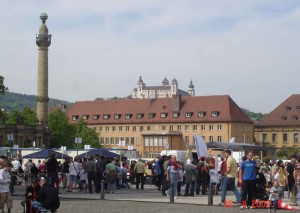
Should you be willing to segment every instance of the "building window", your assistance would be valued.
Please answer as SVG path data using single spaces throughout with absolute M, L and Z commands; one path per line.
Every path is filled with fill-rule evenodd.
M 267 143 L 268 142 L 267 138 L 267 134 L 265 133 L 263 133 L 262 136 L 262 141 L 263 143 Z
M 101 115 L 93 115 L 92 118 L 92 120 L 98 120 L 100 116 Z
M 121 118 L 121 114 L 115 114 L 114 117 L 115 120 L 119 120 Z
M 105 126 L 105 132 L 109 132 L 109 126 Z
M 291 107 L 290 106 L 286 106 L 286 108 L 285 108 L 287 112 L 290 111 L 291 111 Z
M 84 120 L 88 120 L 89 116 L 90 115 L 82 115 L 82 119 Z
M 145 146 L 149 146 L 149 137 L 145 137 Z
M 298 141 L 298 133 L 294 133 L 294 143 L 297 143 Z
M 115 144 L 119 146 L 120 145 L 119 143 L 120 139 L 119 141 L 120 138 L 119 137 L 115 137 Z
M 218 124 L 217 129 L 218 127 L 218 131 L 221 131 L 222 129 L 222 124 Z
M 165 131 L 166 129 L 166 125 L 162 125 L 162 130 Z
M 109 145 L 109 137 L 105 137 L 105 145 Z
M 209 136 L 209 142 L 213 142 L 213 136 Z
M 211 114 L 212 117 L 218 117 L 219 115 L 219 111 L 213 111 Z
M 155 113 L 148 113 L 148 118 L 150 119 L 154 119 L 155 115 Z
M 282 116 L 281 119 L 285 121 L 286 119 L 287 121 L 287 117 L 286 116 Z
M 288 137 L 287 133 L 283 133 L 283 143 L 287 143 L 288 141 Z
M 172 131 L 173 131 L 173 125 L 169 125 L 169 130 Z
M 210 124 L 209 127 L 209 131 L 213 131 L 213 124 Z
M 161 113 L 160 116 L 160 118 L 166 118 L 167 117 L 167 113 Z
M 128 120 L 132 118 L 132 114 L 125 114 L 125 119 Z
M 112 126 L 112 132 L 116 132 L 116 126 Z
M 186 112 L 185 115 L 186 118 L 191 118 L 193 114 L 192 112 Z
M 132 126 L 132 131 L 135 132 L 136 132 L 136 126 Z
M 200 118 L 204 118 L 206 114 L 206 112 L 198 112 L 198 117 Z
M 278 134 L 274 133 L 272 135 L 272 143 L 277 143 L 277 135 Z
M 129 128 L 131 128 L 129 126 L 125 126 L 125 132 L 129 132 Z
M 300 106 L 295 107 L 297 108 L 297 111 L 300 111 Z
M 113 145 L 114 145 L 114 137 L 111 137 L 110 140 L 110 144 Z
M 189 144 L 189 136 L 185 136 L 185 143 L 188 144 Z
M 193 126 L 193 131 L 197 131 L 197 125 L 195 123 Z
M 102 132 L 102 126 L 99 127 L 99 132 Z
M 108 120 L 110 116 L 109 114 L 104 114 L 103 117 L 104 120 Z
M 222 136 L 218 136 L 217 138 L 218 142 L 222 142 Z
M 178 118 L 180 114 L 179 112 L 173 112 L 172 117 L 174 118 Z
M 298 118 L 295 114 L 292 118 L 294 120 L 298 120 Z
M 130 145 L 134 145 L 134 137 L 131 137 L 130 140 Z
M 205 131 L 205 124 L 201 124 L 201 131 Z
M 189 131 L 189 125 L 187 123 L 185 126 L 185 131 Z
M 139 128 L 141 133 L 142 131 L 143 133 L 143 126 L 141 126 Z
M 142 119 L 144 115 L 143 113 L 139 113 L 137 114 L 136 115 L 137 120 L 138 119 Z
M 72 117 L 72 121 L 74 121 L 78 120 L 79 116 L 77 115 L 73 115 Z
M 119 132 L 122 132 L 122 126 L 119 126 Z
M 102 136 L 100 139 L 100 144 L 103 145 L 104 145 L 104 138 Z
M 177 126 L 177 130 L 180 131 L 181 131 L 181 125 L 178 124 Z
M 136 137 L 136 145 L 139 146 L 140 144 L 140 137 Z
M 147 131 L 150 131 L 151 130 L 151 126 L 147 126 Z

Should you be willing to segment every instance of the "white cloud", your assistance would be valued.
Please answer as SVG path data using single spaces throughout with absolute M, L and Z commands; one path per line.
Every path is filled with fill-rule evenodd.
M 166 75 L 171 80 L 174 76 L 179 82 L 180 88 L 186 89 L 192 78 L 198 95 L 229 94 L 242 107 L 257 111 L 269 112 L 292 93 L 299 93 L 298 83 L 300 62 L 298 58 L 300 47 L 299 35 L 300 3 L 291 0 L 283 5 L 281 1 L 239 1 L 235 0 L 221 1 L 212 0 L 208 1 L 101 1 L 97 0 L 91 1 L 68 0 L 56 1 L 34 1 L 0 1 L 0 39 L 1 75 L 5 76 L 6 85 L 13 91 L 36 95 L 37 67 L 37 47 L 35 43 L 35 36 L 40 25 L 39 13 L 45 11 L 49 16 L 47 23 L 50 32 L 53 36 L 49 52 L 49 96 L 72 101 L 102 97 L 125 96 L 130 94 L 140 74 L 148 85 L 159 84 Z

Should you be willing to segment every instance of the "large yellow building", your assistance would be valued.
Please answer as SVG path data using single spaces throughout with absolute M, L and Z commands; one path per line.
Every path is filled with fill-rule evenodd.
M 206 141 L 214 141 L 227 142 L 234 136 L 237 142 L 253 143 L 253 123 L 229 96 L 205 96 L 183 97 L 176 95 L 171 98 L 149 99 L 104 100 L 76 102 L 71 109 L 67 112 L 71 123 L 76 123 L 79 118 L 82 118 L 90 128 L 95 128 L 99 134 L 100 143 L 106 148 L 126 148 L 131 146 L 138 151 L 140 156 L 153 158 L 164 149 L 164 144 L 168 144 L 170 150 L 184 150 L 189 145 L 193 144 L 193 136 L 196 134 L 202 135 Z M 121 147 L 119 141 L 124 141 Z
M 254 126 L 254 139 L 256 144 L 261 145 L 280 147 L 299 147 L 300 117 L 300 94 L 295 94 L 297 95 L 292 95 L 266 116 Z

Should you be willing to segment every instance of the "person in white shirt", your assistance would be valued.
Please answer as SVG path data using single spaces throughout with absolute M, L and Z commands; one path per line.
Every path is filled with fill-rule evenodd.
M 11 161 L 13 167 L 12 170 L 12 172 L 14 172 L 18 173 L 19 169 L 21 166 L 20 161 L 16 160 L 18 159 L 13 159 L 12 163 Z
M 68 192 L 72 192 L 72 190 L 76 188 L 76 183 L 80 182 L 79 181 L 78 177 L 80 173 L 80 165 L 77 161 L 76 158 L 75 160 L 70 162 L 69 168 L 70 182 L 68 189 Z
M 6 163 L 8 164 L 4 166 L 3 169 L 0 169 L 0 212 L 3 213 L 4 213 L 4 206 L 6 202 L 6 204 L 8 209 L 7 213 L 11 213 L 11 210 L 13 206 L 13 204 L 10 192 L 9 186 L 11 182 L 11 179 L 10 172 L 13 166 L 12 163 Z

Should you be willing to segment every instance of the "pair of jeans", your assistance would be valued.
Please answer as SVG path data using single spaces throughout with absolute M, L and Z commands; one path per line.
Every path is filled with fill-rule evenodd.
M 178 184 L 178 177 L 177 173 L 171 173 L 170 171 L 169 175 L 170 187 L 166 192 L 168 194 L 170 194 L 171 190 L 172 184 L 174 184 L 174 196 L 176 196 L 177 190 L 176 191 Z
M 94 183 L 95 191 L 97 191 L 95 177 L 96 179 L 95 174 L 95 172 L 93 171 L 91 172 L 87 172 L 88 184 L 89 193 L 93 193 L 92 186 L 92 182 Z
M 234 193 L 236 197 L 236 201 L 237 203 L 241 203 L 241 198 L 240 194 L 237 189 L 235 185 L 235 178 L 229 178 L 225 176 L 222 182 L 222 188 L 221 197 L 221 201 L 223 204 L 226 198 L 226 194 L 228 189 L 232 189 L 232 190 Z
M 47 212 L 47 209 L 44 207 L 43 207 L 41 203 L 35 200 L 33 201 L 32 202 L 32 206 L 33 208 L 38 210 L 38 212 Z
M 254 194 L 254 190 L 256 187 L 256 180 L 243 180 L 242 191 L 242 201 L 246 201 L 247 200 L 247 207 L 248 206 L 252 206 L 252 202 Z M 247 199 L 247 195 L 248 195 L 248 199 Z
M 144 173 L 136 173 L 136 189 L 139 189 L 139 185 L 141 182 L 141 189 L 144 189 Z
M 186 183 L 185 194 L 183 195 L 188 196 L 189 195 L 194 196 L 195 182 L 196 181 L 193 181 L 189 183 Z
M 205 181 L 196 181 L 196 194 L 199 195 L 200 191 L 200 185 L 202 189 L 202 195 L 205 195 L 206 193 L 207 186 L 207 182 Z

